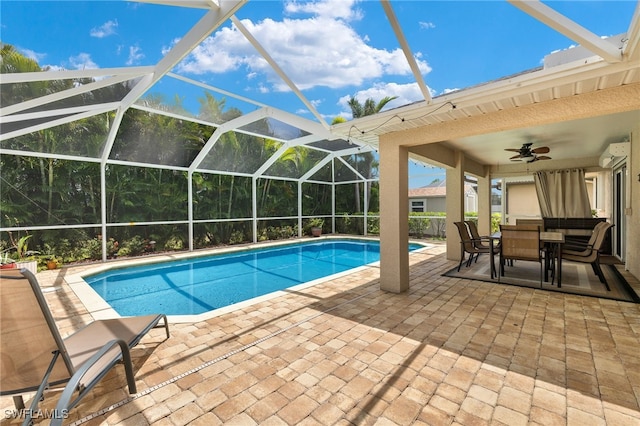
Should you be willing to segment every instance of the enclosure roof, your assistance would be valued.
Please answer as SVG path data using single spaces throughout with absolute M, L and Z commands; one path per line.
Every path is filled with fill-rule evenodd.
M 141 55 L 125 67 L 114 52 L 101 66 L 65 70 L 62 64 L 51 64 L 46 71 L 2 74 L 2 88 L 41 81 L 73 81 L 73 87 L 8 105 L 4 99 L 1 108 L 0 154 L 43 155 L 56 158 L 150 165 L 142 158 L 123 158 L 124 152 L 114 152 L 119 126 L 127 111 L 135 110 L 198 123 L 213 131 L 198 155 L 185 163 L 159 162 L 152 167 L 259 175 L 269 175 L 272 167 L 288 150 L 306 147 L 318 152 L 316 163 L 301 175 L 279 177 L 308 180 L 331 160 L 377 149 L 380 135 L 466 118 L 570 96 L 640 83 L 639 5 L 610 4 L 616 14 L 626 16 L 627 27 L 592 31 L 541 2 L 512 0 L 496 7 L 509 9 L 504 16 L 491 16 L 491 20 L 508 20 L 513 12 L 528 18 L 527 25 L 546 26 L 550 32 L 579 47 L 551 54 L 555 46 L 543 46 L 544 66 L 537 65 L 541 57 L 532 56 L 529 70 L 514 69 L 510 77 L 489 74 L 489 81 L 479 81 L 465 89 L 436 91 L 428 85 L 431 66 L 423 58 L 429 47 L 406 29 L 431 17 L 437 18 L 445 3 L 388 1 L 374 2 L 267 2 L 243 0 L 146 0 L 135 2 L 2 2 L 3 16 L 32 15 L 33 22 L 46 22 L 37 15 L 52 3 L 78 22 L 88 13 L 101 18 L 90 24 L 92 38 L 113 31 L 129 46 L 130 58 L 135 56 L 135 31 L 125 34 L 125 25 L 157 40 L 156 50 L 162 55 Z M 400 98 L 406 105 L 390 103 L 388 111 L 331 126 L 334 117 L 345 116 L 344 109 L 326 107 L 318 98 L 318 87 L 329 87 L 346 99 L 354 88 L 376 85 L 372 78 L 355 81 L 353 61 L 367 62 L 371 57 L 354 57 L 334 46 L 349 42 L 345 39 L 327 40 L 325 56 L 321 56 L 292 28 L 310 23 L 311 19 L 294 19 L 299 12 L 315 13 L 314 19 L 350 30 L 368 42 L 371 56 L 391 55 L 404 58 L 397 84 L 410 85 L 422 98 Z M 116 114 L 112 127 L 105 135 L 99 152 L 26 152 L 10 142 L 14 138 L 108 112 Z M 263 158 L 263 166 L 245 170 L 223 166 L 215 158 L 217 140 L 228 131 L 276 141 L 279 147 L 273 157 Z M 241 112 L 232 116 L 203 114 L 199 100 L 203 93 L 229 109 Z M 65 28 L 39 28 L 49 43 L 67 43 L 81 53 L 87 40 L 56 39 Z M 450 51 L 454 68 L 472 65 L 465 58 L 470 52 L 460 45 Z M 638 116 L 635 109 L 615 117 L 622 135 Z M 313 69 L 329 66 L 351 70 L 339 81 Z M 3 42 L 30 52 L 29 41 L 4 38 Z M 150 25 L 144 20 L 149 12 L 158 12 L 167 20 Z M 128 88 L 111 99 L 101 95 L 116 84 Z M 385 16 L 384 28 L 367 26 L 372 16 Z M 291 57 L 308 57 L 309 68 L 298 69 Z M 456 29 L 471 44 L 475 35 L 463 28 Z M 229 75 L 240 67 L 246 68 L 242 81 Z M 483 151 L 503 150 L 505 138 Z M 528 27 L 522 27 L 520 33 L 508 36 L 526 39 Z M 358 180 L 366 178 L 344 160 Z M 425 16 L 410 16 L 407 11 L 418 8 Z M 281 17 L 271 18 L 275 7 L 285 11 Z M 581 2 L 574 5 L 556 5 L 571 12 L 571 7 L 582 7 Z M 464 150 L 465 140 L 448 142 Z M 478 162 L 492 161 L 476 152 Z M 478 5 L 459 7 L 462 14 Z M 392 84 L 385 95 L 393 96 Z

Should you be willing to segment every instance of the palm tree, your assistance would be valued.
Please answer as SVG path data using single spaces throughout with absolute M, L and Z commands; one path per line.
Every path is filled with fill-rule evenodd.
M 348 102 L 348 104 L 351 109 L 353 118 L 358 118 L 378 113 L 390 102 L 396 99 L 398 96 L 386 96 L 376 103 L 371 97 L 365 100 L 364 104 L 361 104 L 359 100 L 352 96 Z M 361 157 L 361 162 L 364 166 L 364 170 L 365 178 L 370 179 L 372 176 L 372 171 L 377 165 L 373 155 L 370 151 L 362 154 L 355 154 Z M 356 211 L 360 213 L 360 191 L 359 184 L 356 182 L 355 189 Z M 370 182 L 367 182 L 366 187 L 368 197 L 367 198 L 369 201 L 371 192 L 371 187 Z M 337 117 L 334 121 L 334 123 L 340 122 L 341 117 Z M 364 207 L 368 210 L 368 205 Z
M 348 102 L 348 104 L 351 109 L 353 118 L 358 118 L 378 113 L 390 102 L 398 98 L 396 96 L 391 97 L 387 96 L 376 103 L 371 97 L 365 100 L 364 104 L 361 104 L 356 98 L 352 96 Z

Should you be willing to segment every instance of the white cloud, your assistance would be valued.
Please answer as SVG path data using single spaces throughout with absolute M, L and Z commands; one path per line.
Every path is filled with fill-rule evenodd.
M 445 88 L 442 92 L 442 94 L 446 94 L 458 91 L 461 88 Z
M 20 48 L 21 47 L 16 47 L 16 49 L 26 57 L 35 61 L 39 64 L 40 64 L 42 60 L 46 57 L 46 54 L 40 53 L 38 53 L 30 49 Z
M 116 29 L 118 26 L 117 20 L 110 20 L 98 27 L 92 28 L 90 31 L 90 37 L 103 38 L 112 35 L 116 34 Z
M 79 55 L 68 58 L 72 69 L 84 70 L 85 69 L 96 69 L 100 67 L 91 59 L 90 54 L 86 53 L 80 53 Z
M 353 96 L 362 104 L 369 98 L 373 99 L 376 103 L 386 96 L 392 97 L 397 95 L 397 99 L 387 103 L 383 110 L 385 110 L 409 104 L 418 101 L 425 100 L 417 83 L 402 84 L 392 83 L 379 83 L 365 90 L 361 90 L 352 95 L 343 96 L 338 100 L 338 104 L 345 112 L 342 113 L 343 116 L 351 117 L 351 111 L 347 101 Z M 433 90 L 429 89 L 431 96 L 435 96 Z
M 420 21 L 419 24 L 420 29 L 431 29 L 435 28 L 435 24 L 431 22 L 428 22 Z
M 310 14 L 319 17 L 340 19 L 349 20 L 356 20 L 361 19 L 362 15 L 360 11 L 354 7 L 358 0 L 327 0 L 312 2 L 301 2 L 293 0 L 285 3 L 285 12 L 291 15 L 298 14 Z
M 285 18 L 281 21 L 266 19 L 256 23 L 246 20 L 241 22 L 269 53 L 276 62 L 301 90 L 319 87 L 339 88 L 362 85 L 368 81 L 381 79 L 389 75 L 410 75 L 411 71 L 401 49 L 387 50 L 371 46 L 343 18 L 352 18 L 357 14 L 353 10 L 356 1 L 337 0 L 311 3 L 289 2 L 286 6 L 287 13 L 315 12 L 315 16 L 302 19 Z M 221 73 L 245 69 L 248 76 L 264 75 L 274 91 L 286 91 L 290 89 L 234 26 L 221 29 L 198 46 L 178 67 L 181 72 L 196 74 Z M 427 63 L 417 54 L 416 59 L 422 72 L 426 75 L 431 69 Z
M 140 47 L 136 45 L 137 46 L 130 46 L 129 49 L 129 54 L 126 63 L 127 66 L 138 64 L 142 58 L 144 58 L 145 55 L 141 52 L 141 48 Z

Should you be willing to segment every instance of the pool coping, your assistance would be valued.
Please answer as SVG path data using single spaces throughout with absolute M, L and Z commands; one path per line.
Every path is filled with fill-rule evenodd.
M 102 263 L 78 273 L 67 275 L 64 279 L 94 320 L 115 318 L 122 317 L 84 280 L 85 276 L 92 275 L 114 269 L 192 258 L 208 256 L 214 254 L 235 253 L 259 248 L 283 246 L 315 241 L 335 239 L 352 240 L 379 241 L 379 238 L 357 236 L 343 236 L 328 235 L 319 237 L 272 241 L 222 247 L 186 252 L 164 254 L 139 258 L 130 258 Z M 366 269 L 379 267 L 380 261 L 371 263 L 293 286 L 220 308 L 194 315 L 167 315 L 168 321 L 172 323 L 194 323 L 203 321 L 274 298 L 279 297 L 293 291 L 299 291 L 312 286 Z M 418 253 L 433 247 L 433 245 L 419 241 L 410 240 L 409 242 L 424 246 L 410 253 Z

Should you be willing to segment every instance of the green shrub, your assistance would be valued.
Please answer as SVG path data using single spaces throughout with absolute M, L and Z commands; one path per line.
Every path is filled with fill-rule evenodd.
M 244 242 L 244 235 L 242 231 L 237 230 L 232 232 L 229 240 L 229 244 L 240 244 Z
M 183 250 L 185 246 L 185 244 L 183 240 L 179 237 L 175 236 L 170 236 L 164 244 L 164 249 L 167 250 L 176 251 Z
M 129 239 L 124 241 L 120 246 L 117 252 L 117 256 L 136 256 L 142 254 L 145 250 L 147 244 L 143 237 L 137 235 Z

